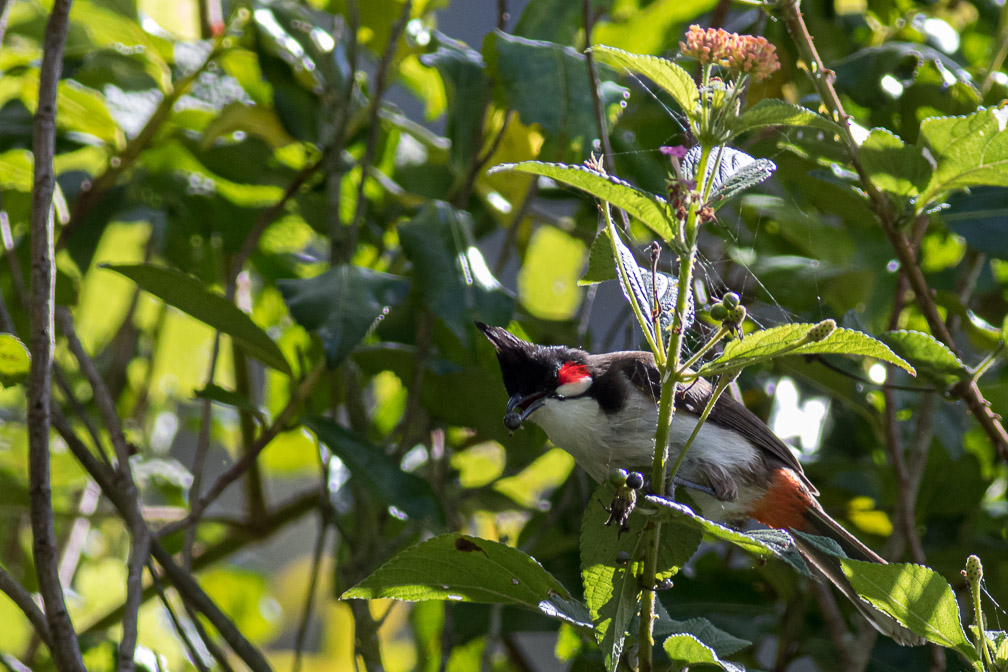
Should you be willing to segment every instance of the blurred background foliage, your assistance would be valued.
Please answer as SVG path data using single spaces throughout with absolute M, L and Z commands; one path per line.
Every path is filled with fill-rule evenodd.
M 575 594 L 580 592 L 578 533 L 592 485 L 533 425 L 509 436 L 502 423 L 506 398 L 492 351 L 471 320 L 506 325 L 525 338 L 601 351 L 641 345 L 618 288 L 578 286 L 597 224 L 597 206 L 578 192 L 518 174 L 485 174 L 496 163 L 533 159 L 579 163 L 601 147 L 587 66 L 583 4 L 567 1 L 414 0 L 227 2 L 74 0 L 59 93 L 57 124 L 57 303 L 72 310 L 83 345 L 95 358 L 125 425 L 146 518 L 153 527 L 184 518 L 194 500 L 269 427 L 279 430 L 244 479 L 205 511 L 190 547 L 197 580 L 277 668 L 325 669 L 460 670 L 598 669 L 599 653 L 567 626 L 508 607 L 436 603 L 340 602 L 333 599 L 408 544 L 449 529 L 501 540 L 533 555 Z M 892 526 L 901 493 L 885 445 L 896 440 L 905 451 L 926 562 L 963 591 L 959 571 L 970 552 L 982 556 L 992 598 L 1008 605 L 1006 467 L 984 432 L 948 392 L 953 378 L 921 361 L 916 381 L 867 362 L 787 360 L 743 375 L 742 399 L 796 446 L 829 512 L 890 559 L 907 559 L 906 537 Z M 834 143 L 796 131 L 753 134 L 741 148 L 780 167 L 765 187 L 721 209 L 702 239 L 696 295 L 700 308 L 727 290 L 739 292 L 758 326 L 827 319 L 872 333 L 928 327 L 901 283 L 894 254 L 861 193 L 850 187 Z M 801 9 L 849 111 L 863 128 L 882 127 L 909 144 L 927 116 L 969 113 L 1005 99 L 1006 5 L 992 0 L 807 0 Z M 713 543 L 693 559 L 661 601 L 676 620 L 700 615 L 753 644 L 732 657 L 747 666 L 781 670 L 839 669 L 818 593 L 781 562 L 761 565 Z M 1008 307 L 1008 193 L 989 187 L 960 194 L 922 223 L 907 223 L 923 269 L 968 365 L 975 365 L 1004 342 Z M 72 455 L 57 441 L 51 463 L 62 577 L 90 670 L 113 667 L 129 544 L 126 528 Z M 25 340 L 32 135 L 46 2 L 0 0 L 0 287 L 13 330 Z M 690 22 L 764 35 L 777 46 L 783 69 L 749 91 L 749 104 L 769 95 L 817 108 L 808 77 L 782 26 L 756 5 L 710 0 L 594 0 L 592 43 L 670 56 Z M 672 105 L 646 83 L 601 67 L 600 104 L 611 133 L 615 174 L 661 193 L 668 168 L 657 147 L 686 142 Z M 15 384 L 0 391 L 0 565 L 25 588 L 36 591 L 27 506 L 25 391 Z M 275 342 L 292 372 L 254 352 L 222 321 L 201 321 L 176 308 L 203 296 L 181 282 L 156 295 L 103 265 L 145 263 L 177 269 L 232 300 Z M 194 663 L 157 598 L 142 606 L 137 662 L 149 669 L 191 669 Z M 85 380 L 60 337 L 56 361 L 66 380 L 55 396 L 92 450 L 109 443 Z M 0 643 L 4 664 L 53 665 L 20 610 L 0 594 Z M 932 657 L 868 635 L 856 669 L 926 669 Z M 1008 411 L 1008 371 L 999 363 L 979 381 L 995 411 Z M 882 381 L 888 375 L 895 415 L 887 421 Z M 161 540 L 174 552 L 189 544 L 178 531 Z M 165 600 L 180 610 L 181 600 L 166 582 Z M 1005 628 L 1005 611 L 988 603 L 997 625 Z M 198 644 L 201 666 L 216 664 Z

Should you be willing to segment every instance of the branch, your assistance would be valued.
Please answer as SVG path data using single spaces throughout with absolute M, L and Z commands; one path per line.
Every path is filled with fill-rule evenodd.
M 37 108 L 33 130 L 34 174 L 30 220 L 31 246 L 31 283 L 29 296 L 31 365 L 28 383 L 29 489 L 34 561 L 51 637 L 50 649 L 57 668 L 62 671 L 85 671 L 79 645 L 65 602 L 59 576 L 50 475 L 50 410 L 54 337 L 53 332 L 54 268 L 52 202 L 55 184 L 53 165 L 55 147 L 57 94 L 67 30 L 70 0 L 55 0 L 45 29 Z
M 31 623 L 40 639 L 52 650 L 52 642 L 48 623 L 45 616 L 33 600 L 31 594 L 0 566 L 0 591 L 7 595 L 10 599 L 25 615 Z
M 893 248 L 916 298 L 917 303 L 934 336 L 958 356 L 959 350 L 935 304 L 931 290 L 918 264 L 910 243 L 898 225 L 898 217 L 891 203 L 872 182 L 859 160 L 858 147 L 850 131 L 849 120 L 833 84 L 833 73 L 825 67 L 813 44 L 796 0 L 786 0 L 775 6 L 802 58 L 808 62 L 812 81 L 820 97 L 840 123 L 850 160 L 878 218 L 882 229 Z M 964 381 L 952 389 L 952 393 L 965 401 L 969 409 L 995 446 L 1002 460 L 1008 461 L 1008 435 L 998 415 L 994 412 L 974 381 Z

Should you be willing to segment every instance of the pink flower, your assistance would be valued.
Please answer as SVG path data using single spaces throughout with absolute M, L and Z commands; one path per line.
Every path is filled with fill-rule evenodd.
M 685 36 L 685 42 L 680 42 L 680 47 L 684 55 L 695 58 L 704 64 L 716 65 L 750 75 L 757 80 L 764 79 L 779 69 L 780 65 L 775 52 L 775 47 L 763 37 L 730 33 L 722 29 L 711 28 L 706 30 L 697 25 L 691 25 Z
M 674 157 L 678 159 L 683 159 L 688 151 L 685 146 L 678 145 L 676 146 L 664 146 L 660 147 L 661 153 L 667 156 Z

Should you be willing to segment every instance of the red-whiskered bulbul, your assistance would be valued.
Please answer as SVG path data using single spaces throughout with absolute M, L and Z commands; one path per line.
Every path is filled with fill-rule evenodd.
M 505 422 L 513 431 L 527 418 L 543 428 L 552 443 L 570 453 L 591 478 L 602 483 L 613 468 L 646 468 L 652 461 L 661 384 L 652 353 L 624 351 L 598 355 L 562 346 L 541 346 L 519 339 L 505 329 L 476 322 L 496 350 L 509 400 Z M 720 397 L 682 463 L 676 479 L 688 487 L 703 516 L 714 521 L 735 522 L 751 518 L 771 528 L 796 530 L 833 539 L 849 558 L 880 563 L 886 562 L 830 517 L 816 500 L 817 492 L 788 446 L 752 412 L 729 396 Z M 925 640 L 860 598 L 844 575 L 837 558 L 795 534 L 796 546 L 809 565 L 835 585 L 880 632 L 902 645 L 921 645 Z M 669 442 L 670 463 L 675 460 L 693 430 L 714 388 L 709 382 L 701 378 L 678 389 Z

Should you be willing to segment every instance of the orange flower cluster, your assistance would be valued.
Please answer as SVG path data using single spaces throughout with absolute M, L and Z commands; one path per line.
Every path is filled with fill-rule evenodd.
M 780 68 L 774 46 L 761 36 L 741 35 L 720 29 L 703 29 L 697 25 L 691 25 L 686 35 L 686 41 L 679 44 L 684 55 L 693 57 L 705 64 L 713 64 L 748 74 L 758 81 L 764 79 Z

